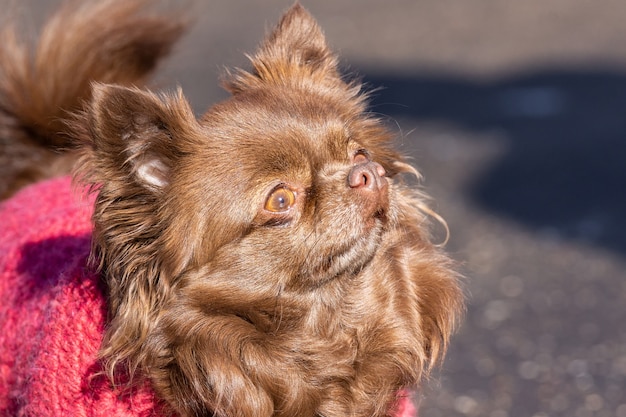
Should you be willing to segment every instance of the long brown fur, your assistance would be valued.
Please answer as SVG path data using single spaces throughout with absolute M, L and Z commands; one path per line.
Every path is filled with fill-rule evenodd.
M 149 379 L 161 398 L 182 416 L 384 416 L 391 412 L 399 389 L 416 386 L 442 357 L 463 304 L 456 273 L 449 258 L 431 242 L 423 197 L 403 184 L 402 173 L 414 171 L 392 147 L 393 136 L 366 110 L 366 97 L 358 83 L 343 81 L 320 28 L 306 10 L 297 4 L 288 11 L 251 60 L 253 71 L 235 71 L 223 83 L 233 96 L 196 119 L 182 93 L 160 96 L 142 89 L 96 84 L 90 104 L 71 125 L 83 147 L 78 177 L 97 193 L 94 220 L 94 256 L 109 288 L 110 323 L 100 352 L 112 379 L 120 372 Z M 293 197 L 284 210 L 273 210 L 268 201 L 276 190 L 287 190 Z
M 6 198 L 26 184 L 70 171 L 77 155 L 67 152 L 71 146 L 64 124 L 69 112 L 78 110 L 82 102 L 90 97 L 92 81 L 132 85 L 142 84 L 161 58 L 165 56 L 182 33 L 185 26 L 184 19 L 168 13 L 149 12 L 151 0 L 95 0 L 87 1 L 73 0 L 66 2 L 44 25 L 36 45 L 24 41 L 21 34 L 7 20 L 0 34 L 0 179 L 0 199 Z

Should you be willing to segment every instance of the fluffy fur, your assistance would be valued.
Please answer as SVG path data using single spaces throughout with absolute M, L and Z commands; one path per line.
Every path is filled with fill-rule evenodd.
M 401 175 L 417 173 L 392 146 L 393 137 L 366 109 L 366 96 L 357 82 L 341 79 L 336 60 L 315 20 L 297 3 L 286 14 L 252 57 L 252 71 L 239 70 L 227 76 L 223 83 L 233 96 L 213 107 L 197 119 L 182 94 L 158 95 L 145 90 L 97 82 L 85 107 L 68 123 L 68 131 L 81 146 L 78 178 L 95 193 L 92 264 L 96 266 L 106 285 L 108 319 L 100 354 L 105 371 L 113 382 L 147 380 L 172 410 L 183 416 L 382 416 L 395 414 L 399 391 L 417 386 L 431 367 L 441 359 L 463 303 L 457 276 L 448 257 L 430 241 L 424 198 L 403 183 Z
M 173 44 L 183 32 L 185 24 L 182 18 L 171 13 L 148 13 L 151 0 L 116 0 L 88 1 L 72 0 L 65 3 L 47 22 L 42 30 L 37 45 L 25 41 L 6 14 L 0 32 L 0 179 L 0 199 L 7 198 L 24 185 L 70 171 L 76 157 L 74 153 L 66 152 L 71 145 L 63 121 L 71 111 L 79 109 L 82 101 L 90 98 L 91 82 L 95 81 L 131 85 L 142 84 L 162 57 L 168 54 Z

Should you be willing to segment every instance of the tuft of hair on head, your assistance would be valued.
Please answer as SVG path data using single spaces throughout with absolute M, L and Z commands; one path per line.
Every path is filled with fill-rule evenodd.
M 232 73 L 228 71 L 222 83 L 225 89 L 233 94 L 270 84 L 279 85 L 301 86 L 314 85 L 318 88 L 322 86 L 335 89 L 350 90 L 353 96 L 360 91 L 360 85 L 354 85 L 344 82 L 338 68 L 338 58 L 328 46 L 323 32 L 314 17 L 302 6 L 297 2 L 284 13 L 278 23 L 266 37 L 257 50 L 255 54 L 247 55 L 252 65 L 252 72 L 239 69 Z

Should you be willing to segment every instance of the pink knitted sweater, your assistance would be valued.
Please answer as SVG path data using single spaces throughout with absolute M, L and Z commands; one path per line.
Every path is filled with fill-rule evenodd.
M 0 204 L 0 416 L 75 417 L 143 417 L 164 415 L 150 388 L 135 389 L 131 394 L 124 395 L 112 388 L 105 377 L 101 375 L 97 355 L 105 323 L 106 312 L 102 288 L 97 276 L 87 271 L 85 267 L 90 248 L 92 197 L 78 198 L 71 193 L 70 178 L 66 177 L 40 183 L 23 190 L 11 199 Z M 394 415 L 398 417 L 410 417 L 415 415 L 415 409 L 407 396 L 401 400 Z

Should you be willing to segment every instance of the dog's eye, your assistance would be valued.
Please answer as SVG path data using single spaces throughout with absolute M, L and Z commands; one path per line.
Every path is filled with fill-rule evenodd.
M 272 191 L 268 197 L 265 204 L 265 209 L 271 212 L 284 212 L 290 209 L 294 205 L 296 200 L 296 196 L 295 192 L 285 187 L 281 187 Z
M 359 149 L 354 155 L 353 159 L 353 163 L 355 164 L 359 164 L 368 162 L 370 159 L 369 153 L 367 150 L 363 149 Z

